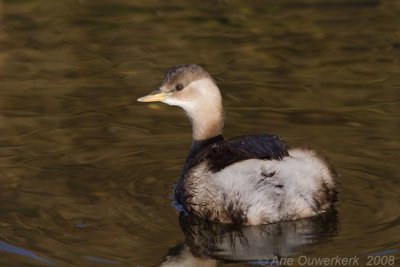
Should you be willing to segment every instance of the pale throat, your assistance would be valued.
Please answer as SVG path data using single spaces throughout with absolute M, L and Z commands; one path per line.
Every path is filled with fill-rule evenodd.
M 217 107 L 213 108 L 209 108 L 205 107 L 195 112 L 188 112 L 192 125 L 193 136 L 193 140 L 198 141 L 205 140 L 222 134 L 223 130 L 224 121 L 223 120 L 223 113 L 222 104 Z
M 179 106 L 185 110 L 192 124 L 193 137 L 194 141 L 199 141 L 208 139 L 222 134 L 224 123 L 224 114 L 222 104 L 222 98 L 219 90 L 215 83 L 209 79 L 201 79 L 190 83 L 187 87 L 187 91 L 183 91 L 190 100 L 190 101 L 168 99 L 165 101 L 167 104 Z

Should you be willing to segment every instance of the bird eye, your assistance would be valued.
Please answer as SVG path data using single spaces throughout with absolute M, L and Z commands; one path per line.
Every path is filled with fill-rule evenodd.
M 182 90 L 183 89 L 183 85 L 182 84 L 178 84 L 175 86 L 175 90 L 178 91 Z

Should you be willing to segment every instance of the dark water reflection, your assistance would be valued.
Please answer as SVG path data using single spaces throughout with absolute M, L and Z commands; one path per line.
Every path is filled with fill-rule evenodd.
M 294 145 L 310 146 L 324 152 L 335 164 L 342 176 L 340 200 L 337 207 L 340 224 L 339 231 L 326 243 L 300 251 L 296 255 L 341 256 L 358 256 L 365 259 L 368 254 L 387 254 L 399 256 L 400 222 L 400 169 L 398 162 L 400 119 L 400 31 L 400 2 L 391 0 L 303 1 L 191 1 L 92 1 L 2 0 L 0 7 L 0 266 L 152 266 L 161 264 L 168 250 L 184 242 L 185 237 L 179 226 L 178 215 L 171 205 L 170 194 L 174 182 L 180 171 L 191 140 L 190 126 L 181 111 L 167 106 L 138 104 L 135 99 L 158 85 L 165 70 L 172 64 L 194 62 L 205 66 L 216 79 L 222 90 L 227 114 L 225 136 L 261 132 L 278 133 Z M 240 266 L 244 264 L 226 262 L 221 264 Z
M 318 217 L 294 221 L 283 222 L 265 225 L 246 227 L 216 224 L 185 216 L 181 214 L 180 219 L 180 224 L 185 237 L 185 243 L 175 248 L 169 252 L 169 255 L 160 266 L 202 266 L 206 265 L 216 266 L 218 261 L 229 262 L 241 262 L 256 265 L 277 265 L 273 263 L 281 258 L 291 257 L 303 253 L 311 245 L 318 246 L 327 242 L 337 233 L 337 215 L 335 210 Z

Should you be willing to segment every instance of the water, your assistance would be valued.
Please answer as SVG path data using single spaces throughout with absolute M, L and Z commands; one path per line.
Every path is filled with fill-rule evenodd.
M 400 169 L 398 162 L 400 119 L 400 15 L 400 2 L 391 0 L 283 1 L 167 1 L 55 1 L 2 0 L 0 7 L 0 266 L 157 266 L 178 254 L 196 261 L 197 266 L 243 266 L 268 263 L 269 257 L 278 254 L 298 259 L 302 256 L 317 257 L 359 257 L 366 262 L 368 255 L 391 256 L 400 257 Z M 333 161 L 342 178 L 336 219 L 316 218 L 312 220 L 249 228 L 229 228 L 181 218 L 171 204 L 171 189 L 182 167 L 191 139 L 191 131 L 187 119 L 179 109 L 159 104 L 136 103 L 136 99 L 158 86 L 168 66 L 180 63 L 197 63 L 203 65 L 216 79 L 223 93 L 227 119 L 225 133 L 227 137 L 247 133 L 277 133 L 294 146 L 308 146 L 321 151 Z

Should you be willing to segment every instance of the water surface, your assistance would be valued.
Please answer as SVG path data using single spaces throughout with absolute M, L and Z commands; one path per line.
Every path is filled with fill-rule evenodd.
M 199 266 L 244 266 L 261 263 L 271 254 L 269 248 L 295 258 L 303 255 L 323 257 L 356 256 L 366 260 L 368 255 L 400 255 L 400 168 L 398 163 L 400 146 L 399 134 L 400 128 L 400 2 L 391 0 L 281 1 L 112 1 L 68 0 L 50 1 L 2 0 L 0 7 L 0 266 L 159 266 L 168 255 L 204 256 Z M 248 133 L 277 133 L 293 146 L 307 146 L 322 152 L 333 161 L 342 178 L 336 221 L 310 221 L 247 229 L 234 229 L 181 221 L 171 202 L 171 190 L 180 172 L 191 142 L 191 130 L 186 117 L 179 109 L 159 104 L 139 104 L 135 100 L 158 86 L 167 68 L 179 63 L 199 63 L 216 78 L 223 95 L 227 118 L 225 132 L 226 137 Z M 243 237 L 239 250 L 233 251 L 226 238 L 214 239 L 216 233 L 223 237 Z M 213 247 L 200 245 L 209 243 L 222 250 L 218 254 Z M 196 233 L 207 242 L 198 243 Z M 267 237 L 277 233 L 276 240 Z

